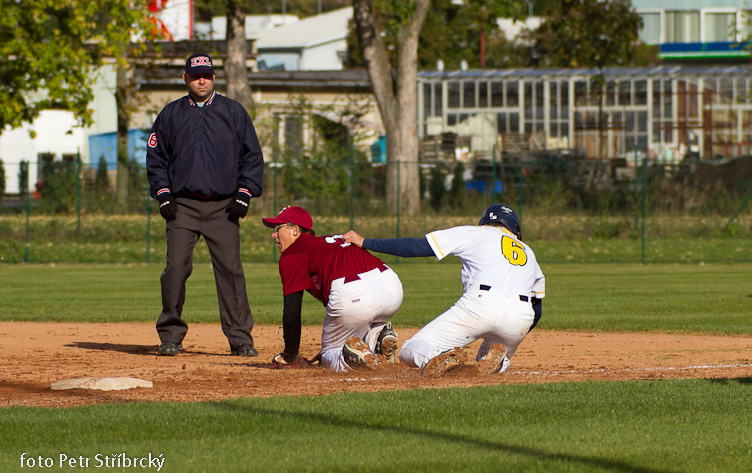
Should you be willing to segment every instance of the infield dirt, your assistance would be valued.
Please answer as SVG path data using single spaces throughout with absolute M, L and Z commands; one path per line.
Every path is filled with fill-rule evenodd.
M 192 324 L 183 345 L 185 350 L 175 357 L 157 357 L 158 340 L 152 323 L 84 324 L 38 322 L 2 322 L 0 326 L 0 407 L 23 406 L 65 407 L 114 402 L 141 402 L 164 401 L 188 402 L 211 401 L 243 397 L 322 395 L 340 392 L 396 390 L 532 383 L 569 382 L 587 380 L 631 380 L 677 378 L 729 378 L 752 377 L 752 336 L 694 335 L 655 333 L 605 333 L 559 332 L 536 329 L 528 335 L 512 359 L 511 369 L 504 375 L 479 376 L 471 368 L 454 370 L 441 378 L 424 378 L 417 369 L 398 364 L 376 370 L 335 373 L 322 368 L 273 370 L 270 359 L 284 348 L 280 326 L 255 326 L 253 334 L 260 357 L 250 358 L 229 356 L 229 348 L 218 324 Z M 81 377 L 133 377 L 153 382 L 153 388 L 138 388 L 120 391 L 104 391 L 81 389 L 54 391 L 50 389 L 52 382 Z M 319 351 L 321 327 L 304 327 L 300 354 L 310 358 Z M 395 327 L 401 342 L 418 330 Z M 468 348 L 473 358 L 479 345 L 477 341 Z

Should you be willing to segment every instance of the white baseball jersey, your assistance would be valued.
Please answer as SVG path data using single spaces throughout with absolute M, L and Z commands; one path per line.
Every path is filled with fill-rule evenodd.
M 492 286 L 495 290 L 511 295 L 533 296 L 540 299 L 545 297 L 545 279 L 534 253 L 530 247 L 516 238 L 510 231 L 502 226 L 462 226 L 430 232 L 425 237 L 439 260 L 450 255 L 456 256 L 462 261 L 461 279 L 465 293 L 472 284 Z

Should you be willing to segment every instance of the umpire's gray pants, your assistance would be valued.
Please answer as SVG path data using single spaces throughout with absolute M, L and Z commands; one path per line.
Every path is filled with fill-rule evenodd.
M 192 259 L 195 246 L 200 236 L 204 237 L 210 253 L 216 284 L 219 306 L 219 312 L 222 329 L 229 342 L 231 350 L 242 344 L 254 344 L 250 332 L 253 326 L 253 319 L 247 297 L 244 273 L 240 257 L 239 222 L 229 221 L 226 209 L 229 199 L 206 201 L 182 197 L 177 197 L 177 219 L 166 223 L 167 256 L 166 266 L 161 276 L 162 310 L 156 325 L 161 342 L 182 343 L 189 327 L 181 316 L 185 300 L 186 282 L 192 271 Z

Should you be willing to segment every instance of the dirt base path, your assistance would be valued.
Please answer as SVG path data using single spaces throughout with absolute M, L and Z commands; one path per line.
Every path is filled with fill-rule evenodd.
M 340 392 L 393 390 L 529 383 L 568 382 L 586 380 L 624 380 L 678 378 L 729 378 L 752 377 L 752 336 L 680 335 L 653 333 L 593 333 L 535 330 L 527 337 L 512 360 L 511 370 L 503 375 L 479 376 L 469 369 L 456 370 L 439 379 L 423 378 L 417 369 L 398 364 L 376 371 L 361 371 L 339 374 L 320 368 L 293 370 L 273 370 L 270 359 L 283 349 L 281 326 L 255 326 L 253 333 L 260 356 L 256 358 L 230 357 L 226 340 L 218 324 L 192 324 L 184 343 L 184 351 L 174 357 L 157 357 L 158 341 L 153 323 L 83 324 L 19 322 L 0 322 L 0 406 L 36 406 L 63 407 L 112 402 L 142 401 L 210 401 L 241 397 L 317 395 Z M 133 377 L 153 382 L 153 388 L 137 388 L 121 391 L 105 391 L 81 389 L 54 391 L 49 388 L 54 381 L 85 377 Z M 300 353 L 310 358 L 319 351 L 320 327 L 304 327 Z M 405 340 L 417 330 L 396 328 L 400 340 Z M 473 356 L 478 346 L 477 342 L 469 347 Z

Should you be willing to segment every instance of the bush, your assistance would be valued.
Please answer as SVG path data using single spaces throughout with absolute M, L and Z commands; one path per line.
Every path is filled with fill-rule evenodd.
M 44 212 L 56 214 L 63 214 L 72 212 L 75 208 L 76 204 L 76 194 L 77 184 L 76 167 L 75 163 L 66 161 L 65 162 L 57 161 L 44 164 L 42 178 L 37 186 L 42 196 L 42 208 Z

